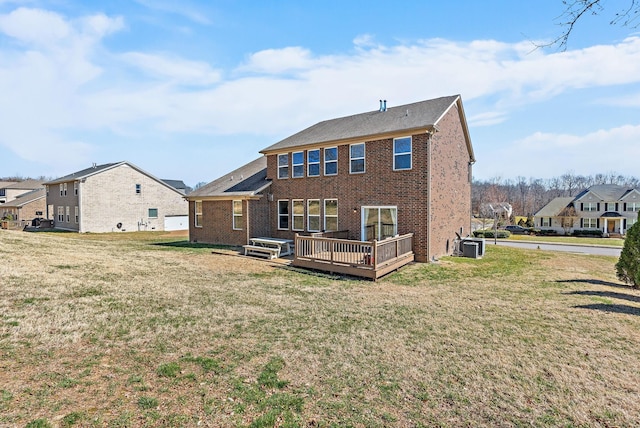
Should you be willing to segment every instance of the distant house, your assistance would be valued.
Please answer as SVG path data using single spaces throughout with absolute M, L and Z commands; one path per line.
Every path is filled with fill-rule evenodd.
M 577 229 L 586 230 L 601 230 L 604 236 L 619 235 L 624 235 L 629 228 L 637 221 L 640 210 L 640 189 L 611 185 L 593 185 L 572 198 L 563 197 L 554 199 L 535 214 L 535 226 L 543 230 L 553 230 L 561 234 L 570 233 Z
M 188 206 L 181 191 L 128 162 L 120 162 L 94 166 L 45 183 L 46 191 L 47 218 L 54 219 L 54 228 L 80 232 L 96 232 L 160 230 L 175 229 L 176 219 L 183 219 L 183 229 L 187 229 Z
M 8 203 L 20 195 L 24 194 L 31 191 L 44 188 L 43 181 L 39 180 L 30 179 L 18 182 L 0 182 L 0 204 Z
M 338 232 L 348 240 L 374 242 L 410 233 L 416 260 L 425 261 L 451 253 L 456 235 L 470 234 L 471 188 L 471 167 L 475 159 L 460 95 L 455 95 L 389 108 L 382 101 L 378 110 L 320 122 L 260 151 L 264 156 L 186 195 L 190 205 L 190 237 L 191 241 L 237 245 L 246 245 L 251 237 L 262 236 L 293 240 L 296 235 L 313 235 Z
M 16 226 L 22 228 L 26 225 L 30 224 L 33 219 L 43 217 L 46 210 L 46 198 L 44 187 L 40 189 L 29 191 L 20 195 L 9 202 L 0 205 L 0 218 L 11 218 Z

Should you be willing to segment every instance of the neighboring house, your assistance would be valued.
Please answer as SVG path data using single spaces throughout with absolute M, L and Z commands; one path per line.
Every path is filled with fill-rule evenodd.
M 294 239 L 296 233 L 305 234 L 320 232 L 342 231 L 348 239 L 366 241 L 381 240 L 401 234 L 414 233 L 413 244 L 416 260 L 427 261 L 453 252 L 453 244 L 457 234 L 464 236 L 471 232 L 471 167 L 475 160 L 461 98 L 455 95 L 389 108 L 381 102 L 379 110 L 321 122 L 262 150 L 263 157 L 189 194 L 190 236 L 191 241 L 237 245 L 247 244 L 249 237 L 266 236 L 284 239 Z
M 19 182 L 0 182 L 0 204 L 8 203 L 20 195 L 24 194 L 31 191 L 44 188 L 43 182 L 39 180 L 30 179 Z
M 191 190 L 191 188 L 185 184 L 182 180 L 172 180 L 162 179 L 165 183 L 181 192 L 183 195 L 188 194 Z
M 181 216 L 185 219 L 184 229 L 188 228 L 186 222 L 188 206 L 183 194 L 175 188 L 128 162 L 122 162 L 97 165 L 45 183 L 47 187 L 47 218 L 53 219 L 55 228 L 80 232 L 101 232 L 155 230 L 168 230 L 167 222 Z
M 9 215 L 18 227 L 22 228 L 34 219 L 43 217 L 46 210 L 46 201 L 45 188 L 30 191 L 20 195 L 16 198 L 4 204 L 0 205 L 0 218 L 7 218 Z
M 573 198 L 555 198 L 535 214 L 535 226 L 543 230 L 554 230 L 560 234 L 571 233 L 575 230 L 601 230 L 606 237 L 612 234 L 623 235 L 637 221 L 640 210 L 640 189 L 624 187 L 617 185 L 595 185 L 583 191 Z

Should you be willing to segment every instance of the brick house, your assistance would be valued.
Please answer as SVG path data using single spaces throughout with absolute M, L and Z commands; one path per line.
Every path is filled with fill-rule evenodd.
M 47 218 L 54 219 L 54 228 L 79 232 L 111 232 L 116 231 L 165 230 L 167 222 L 177 216 L 188 217 L 188 205 L 182 192 L 130 163 L 122 160 L 122 162 L 97 165 L 45 183 L 46 189 Z
M 14 227 L 22 228 L 26 225 L 29 225 L 33 219 L 43 217 L 46 205 L 45 192 L 45 188 L 35 189 L 19 195 L 11 201 L 0 205 L 0 219 L 12 218 Z
M 251 236 L 267 236 L 283 239 L 293 239 L 295 235 L 319 232 L 341 231 L 348 239 L 363 241 L 381 240 L 401 234 L 412 233 L 416 261 L 428 261 L 443 255 L 451 254 L 456 233 L 463 235 L 470 231 L 472 165 L 475 159 L 460 95 L 455 95 L 389 108 L 382 101 L 378 110 L 321 122 L 262 150 L 263 157 L 189 194 L 190 236 L 191 241 L 238 245 L 246 244 Z

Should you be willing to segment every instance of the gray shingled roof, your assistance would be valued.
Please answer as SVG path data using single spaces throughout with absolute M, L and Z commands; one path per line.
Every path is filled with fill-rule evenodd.
M 44 198 L 46 195 L 44 187 L 39 189 L 33 190 L 25 193 L 18 196 L 12 200 L 0 206 L 4 207 L 21 207 L 33 201 Z
M 266 177 L 267 173 L 267 161 L 265 155 L 215 180 L 188 194 L 187 199 L 194 199 L 211 197 L 213 198 L 245 196 L 253 196 L 268 187 L 271 183 Z
M 590 192 L 600 197 L 602 201 L 609 202 L 617 201 L 621 199 L 625 194 L 632 190 L 628 187 L 612 184 L 606 184 L 602 185 L 596 185 L 592 186 L 578 194 L 575 199 L 578 200 L 582 198 L 585 195 Z
M 13 182 L 1 187 L 7 189 L 28 190 L 33 190 L 45 187 L 42 180 L 29 179 L 19 182 Z
M 555 217 L 566 207 L 572 202 L 574 201 L 574 197 L 556 197 L 541 209 L 535 213 L 534 217 Z
M 73 173 L 50 181 L 44 184 L 51 185 L 71 181 L 81 179 L 97 173 L 110 168 L 117 165 L 127 163 L 123 161 L 123 162 L 110 163 L 106 164 L 93 166 Z
M 264 153 L 320 143 L 337 141 L 384 134 L 400 131 L 428 128 L 433 127 L 447 111 L 461 96 L 453 95 L 389 108 L 385 111 L 378 110 L 360 114 L 320 122 L 262 150 L 260 153 Z

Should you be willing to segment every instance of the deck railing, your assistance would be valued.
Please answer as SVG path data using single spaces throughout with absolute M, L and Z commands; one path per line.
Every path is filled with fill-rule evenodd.
M 375 279 L 412 261 L 413 261 L 413 233 L 385 239 L 381 241 L 359 241 L 312 236 L 306 236 L 296 235 L 295 242 L 295 249 L 293 265 L 321 270 L 371 278 Z

